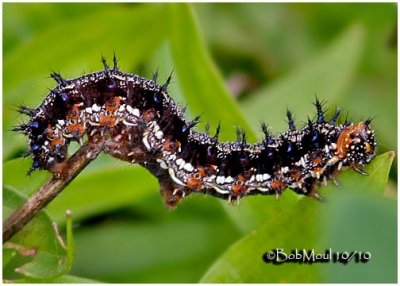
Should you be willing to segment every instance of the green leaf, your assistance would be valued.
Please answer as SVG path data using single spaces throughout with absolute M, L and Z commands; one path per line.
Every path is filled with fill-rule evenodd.
M 75 254 L 74 241 L 72 229 L 72 215 L 70 211 L 67 211 L 66 214 L 66 235 L 67 239 L 65 244 L 60 234 L 56 223 L 52 223 L 55 233 L 57 241 L 66 253 L 62 258 L 55 257 L 55 256 L 46 252 L 37 252 L 37 261 L 33 261 L 22 266 L 18 268 L 18 272 L 23 274 L 34 279 L 38 278 L 41 279 L 50 279 L 55 278 L 67 273 L 71 270 Z M 53 271 L 48 267 L 56 264 L 54 263 L 58 263 L 58 269 L 60 269 L 60 273 L 53 273 Z M 40 263 L 36 262 L 40 260 Z
M 364 176 L 354 171 L 349 172 L 345 172 L 341 175 L 340 179 L 343 183 L 346 183 L 346 188 L 364 193 L 378 194 L 380 197 L 384 191 L 388 181 L 389 172 L 395 156 L 395 151 L 390 151 L 376 157 L 370 164 L 366 166 L 365 170 L 368 175 Z M 334 187 L 332 186 L 329 188 L 334 189 Z
M 284 116 L 286 108 L 293 109 L 295 116 L 304 123 L 310 114 L 315 114 L 315 110 L 312 104 L 316 94 L 320 99 L 327 100 L 329 106 L 332 106 L 345 92 L 357 68 L 363 46 L 364 32 L 363 26 L 359 25 L 353 25 L 347 29 L 329 46 L 319 55 L 305 63 L 305 64 L 284 77 L 277 80 L 253 94 L 246 97 L 241 101 L 241 106 L 251 124 L 257 126 L 262 119 L 272 127 L 272 131 L 276 132 L 288 129 Z
M 356 263 L 354 258 L 346 265 L 336 264 L 330 263 L 319 268 L 322 277 L 322 281 L 330 283 L 397 283 L 397 265 L 398 257 L 395 250 L 397 249 L 397 201 L 391 200 L 368 193 L 363 194 L 362 190 L 352 193 L 341 193 L 332 203 L 326 212 L 322 213 L 320 218 L 323 223 L 320 231 L 322 235 L 319 245 L 325 248 L 331 248 L 335 251 L 344 252 L 348 252 L 355 251 L 364 253 L 368 252 L 371 256 L 370 260 L 364 263 Z
M 317 236 L 316 222 L 304 228 L 305 222 L 309 223 L 311 217 L 314 221 L 318 214 L 319 203 L 312 200 L 302 200 L 290 209 L 282 209 L 281 214 L 274 219 L 267 220 L 264 225 L 256 230 L 252 231 L 230 247 L 212 266 L 203 277 L 200 282 L 205 283 L 264 283 L 271 282 L 275 283 L 284 282 L 318 282 L 314 268 L 308 267 L 306 272 L 300 265 L 293 264 L 286 264 L 277 266 L 265 263 L 262 258 L 265 252 L 278 248 L 290 249 L 299 248 L 310 248 L 314 246 L 314 242 Z
M 64 247 L 56 233 L 48 215 L 42 210 L 19 232 L 9 241 L 5 243 L 3 247 L 17 250 L 18 255 L 13 255 L 13 259 L 7 259 L 8 262 L 3 272 L 5 279 L 18 279 L 22 275 L 37 278 L 50 278 L 62 275 L 70 270 L 72 263 L 72 257 Z M 9 186 L 3 188 L 3 217 L 8 218 L 11 214 L 14 211 L 27 200 L 16 190 Z M 68 243 L 72 243 L 71 235 L 70 233 Z
M 397 283 L 397 255 L 395 250 L 397 246 L 397 202 L 383 197 L 382 195 L 385 189 L 391 164 L 394 158 L 394 151 L 379 155 L 366 169 L 368 175 L 367 177 L 347 171 L 340 179 L 341 185 L 347 189 L 339 190 L 325 212 L 321 213 L 321 238 L 319 245 L 332 248 L 336 251 L 355 251 L 371 253 L 371 259 L 365 263 L 355 263 L 354 260 L 345 266 L 338 264 L 330 263 L 324 267 L 320 267 L 323 281 L 331 283 Z
M 7 248 L 3 248 L 3 269 L 5 269 L 9 268 L 8 265 L 14 258 L 18 253 L 17 252 L 15 249 Z
M 76 284 L 91 283 L 102 283 L 99 281 L 70 275 L 64 275 L 51 279 L 41 279 L 27 278 L 19 279 L 12 282 L 21 283 L 72 283 Z
M 377 197 L 376 192 L 383 198 L 383 181 L 387 181 L 388 174 L 393 158 L 393 151 L 379 156 L 365 169 L 370 175 L 366 177 L 349 170 L 339 177 L 341 188 L 336 191 L 332 185 L 322 189 L 324 193 L 329 191 L 328 201 L 325 205 L 307 198 L 301 200 L 290 209 L 280 211 L 281 215 L 269 220 L 262 226 L 251 232 L 231 246 L 213 265 L 201 279 L 201 283 L 218 283 L 285 282 L 321 282 L 324 277 L 319 264 L 307 265 L 307 272 L 302 264 L 290 263 L 279 265 L 264 262 L 262 258 L 264 253 L 275 248 L 281 248 L 287 253 L 294 249 L 314 249 L 318 253 L 323 253 L 325 249 L 337 245 L 342 246 L 342 243 L 330 244 L 334 241 L 341 241 L 343 236 L 352 241 L 349 248 L 338 247 L 338 251 L 348 251 L 357 250 L 360 245 L 360 239 L 369 241 L 368 245 L 381 255 L 395 248 L 395 239 L 389 239 L 390 245 L 386 246 L 380 241 L 372 241 L 362 235 L 371 232 L 371 226 L 379 227 L 379 219 L 389 219 L 385 221 L 390 226 L 378 228 L 386 232 L 378 236 L 382 238 L 394 234 L 396 223 L 395 203 L 385 202 L 373 207 L 375 211 L 367 216 L 367 212 L 371 209 L 371 202 L 375 201 Z M 387 279 L 373 279 L 382 276 L 370 277 L 368 275 L 360 276 L 348 280 L 340 278 L 337 272 L 353 273 L 349 270 L 343 270 L 343 265 L 335 265 L 329 274 L 326 282 L 364 282 L 369 281 L 380 282 L 387 281 Z M 367 201 L 355 208 L 358 212 L 362 211 L 364 217 L 354 214 L 353 208 L 355 201 L 344 199 L 349 194 L 358 198 L 360 202 Z M 357 191 L 361 186 L 376 190 L 375 193 Z M 395 264 L 394 254 L 390 256 L 390 261 Z M 341 212 L 347 214 L 339 216 L 340 220 L 334 218 Z M 356 219 L 346 219 L 351 213 Z M 370 215 L 381 215 L 374 219 Z M 391 272 L 389 277 L 393 277 L 395 272 Z M 390 205 L 390 211 L 384 210 Z M 321 241 L 328 241 L 331 243 L 321 243 Z M 330 230 L 333 225 L 335 232 Z M 344 234 L 344 229 L 350 232 Z M 362 251 L 368 251 L 364 247 Z M 370 219 L 374 221 L 369 224 Z M 396 268 L 392 267 L 390 271 Z

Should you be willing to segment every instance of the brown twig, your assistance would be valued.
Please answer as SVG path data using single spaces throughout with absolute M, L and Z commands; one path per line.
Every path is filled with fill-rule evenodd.
M 59 176 L 54 176 L 48 181 L 22 206 L 13 213 L 3 224 L 3 243 L 7 241 L 19 231 L 41 210 L 50 202 L 75 178 L 91 161 L 95 159 L 102 150 L 103 144 L 99 141 L 103 139 L 97 139 L 89 141 L 82 146 L 80 148 L 71 158 L 67 160 L 62 172 Z

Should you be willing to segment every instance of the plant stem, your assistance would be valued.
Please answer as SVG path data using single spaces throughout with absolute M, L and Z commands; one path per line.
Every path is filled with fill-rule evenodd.
M 3 244 L 7 241 L 23 228 L 33 217 L 59 194 L 91 161 L 95 159 L 102 150 L 103 147 L 102 138 L 93 139 L 81 146 L 75 154 L 65 162 L 65 166 L 63 166 L 62 170 L 59 174 L 55 175 L 48 181 L 22 206 L 13 213 L 3 224 Z

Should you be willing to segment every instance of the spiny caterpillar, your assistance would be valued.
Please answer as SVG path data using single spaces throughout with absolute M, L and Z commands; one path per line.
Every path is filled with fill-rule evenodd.
M 104 139 L 102 150 L 110 155 L 128 162 L 140 164 L 158 178 L 161 192 L 167 205 L 173 207 L 182 198 L 191 193 L 206 193 L 225 199 L 238 201 L 244 196 L 258 194 L 279 196 L 287 187 L 299 194 L 311 196 L 320 199 L 317 188 L 321 182 L 331 179 L 335 182 L 335 175 L 345 167 L 349 167 L 364 175 L 362 167 L 370 162 L 375 156 L 376 142 L 368 120 L 354 124 L 346 121 L 343 125 L 336 123 L 340 112 L 337 108 L 334 114 L 329 120 L 325 119 L 322 103 L 316 100 L 317 117 L 315 123 L 309 119 L 304 129 L 296 130 L 291 112 L 287 112 L 289 130 L 276 137 L 271 136 L 265 124 L 261 125 L 266 138 L 256 144 L 248 144 L 244 132 L 238 131 L 238 142 L 218 142 L 218 136 L 221 126 L 217 127 L 215 135 L 210 137 L 209 132 L 201 133 L 192 128 L 198 123 L 199 116 L 189 122 L 185 119 L 184 112 L 168 94 L 167 89 L 171 77 L 162 85 L 158 84 L 156 74 L 152 80 L 119 71 L 114 55 L 114 67 L 110 68 L 103 57 L 104 70 L 88 74 L 72 80 L 66 80 L 57 73 L 50 74 L 58 84 L 46 97 L 41 105 L 35 110 L 21 105 L 19 112 L 30 116 L 30 121 L 13 129 L 22 132 L 29 137 L 29 153 L 33 159 L 33 164 L 28 173 L 36 169 L 44 169 L 56 174 L 62 173 L 68 156 L 68 146 L 71 141 L 89 141 L 98 136 Z

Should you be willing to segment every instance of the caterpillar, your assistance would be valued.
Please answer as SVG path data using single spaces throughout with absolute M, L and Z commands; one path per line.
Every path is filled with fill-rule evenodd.
M 102 57 L 104 69 L 69 80 L 65 79 L 58 73 L 52 73 L 51 77 L 57 82 L 57 86 L 49 92 L 42 103 L 36 108 L 21 106 L 18 111 L 30 117 L 28 122 L 13 129 L 29 137 L 29 155 L 34 159 L 28 174 L 37 169 L 47 170 L 55 174 L 62 173 L 68 154 L 69 143 L 73 141 L 82 142 L 100 135 L 104 140 L 102 151 L 114 157 L 145 167 L 159 180 L 161 193 L 167 206 L 173 207 L 184 197 L 192 193 L 202 193 L 237 202 L 245 196 L 258 194 L 279 196 L 287 187 L 299 194 L 321 199 L 317 189 L 320 184 L 336 177 L 342 169 L 351 168 L 364 175 L 363 167 L 375 157 L 376 142 L 370 119 L 356 123 L 346 121 L 342 124 L 337 123 L 340 112 L 338 108 L 328 121 L 322 103 L 316 98 L 316 121 L 309 120 L 302 129 L 297 130 L 291 112 L 287 111 L 289 130 L 276 137 L 271 135 L 266 125 L 262 124 L 264 139 L 254 144 L 247 143 L 245 132 L 238 130 L 237 142 L 219 142 L 220 124 L 216 129 L 215 135 L 210 135 L 209 128 L 203 133 L 195 130 L 199 117 L 187 121 L 183 111 L 168 94 L 171 75 L 164 84 L 157 83 L 157 74 L 151 80 L 120 71 L 114 54 L 112 69 Z

